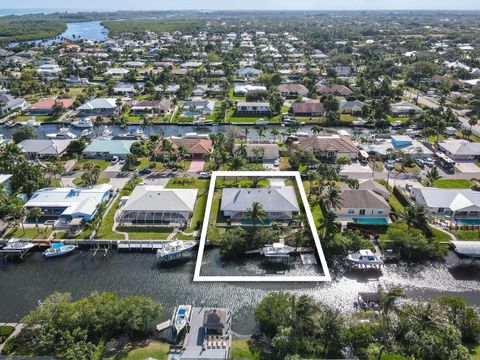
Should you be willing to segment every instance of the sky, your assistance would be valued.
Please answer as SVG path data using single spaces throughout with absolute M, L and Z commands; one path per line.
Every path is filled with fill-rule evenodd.
M 48 8 L 100 10 L 178 10 L 183 9 L 228 10 L 364 10 L 401 9 L 443 9 L 480 10 L 480 0 L 393 0 L 344 0 L 340 1 L 312 0 L 237 0 L 233 1 L 219 0 L 106 0 L 84 0 L 80 1 L 64 0 L 15 0 L 0 0 L 0 9 L 13 8 Z

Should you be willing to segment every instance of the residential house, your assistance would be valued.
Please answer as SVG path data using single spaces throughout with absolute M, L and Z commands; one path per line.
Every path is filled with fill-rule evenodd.
M 119 84 L 113 88 L 113 93 L 117 95 L 121 95 L 131 97 L 135 95 L 137 91 L 136 90 L 133 84 Z
M 356 159 L 358 155 L 359 150 L 349 136 L 333 134 L 327 134 L 323 135 L 316 135 L 300 139 L 298 143 L 299 148 L 307 150 L 313 150 L 318 156 L 327 160 L 334 160 L 340 157 L 344 157 L 352 159 Z
M 239 101 L 237 104 L 236 113 L 242 115 L 265 115 L 269 114 L 270 110 L 269 109 L 269 103 L 265 102 L 253 102 Z
M 248 216 L 248 212 L 252 207 L 254 203 L 259 203 L 262 207 L 266 214 L 265 224 L 273 220 L 284 221 L 292 220 L 293 216 L 300 211 L 294 187 L 292 186 L 284 186 L 280 187 L 258 188 L 223 188 L 220 208 L 224 216 L 229 218 L 233 221 L 242 221 L 249 220 Z
M 90 116 L 94 115 L 99 116 L 113 116 L 118 112 L 118 107 L 116 103 L 116 99 L 112 98 L 97 98 L 89 101 L 77 108 L 79 116 Z
M 351 67 L 349 66 L 336 66 L 335 69 L 338 78 L 345 78 L 350 76 L 351 74 Z
M 58 158 L 63 155 L 66 151 L 72 139 L 28 139 L 19 143 L 20 147 L 27 157 L 35 159 L 40 158 Z
M 401 101 L 390 106 L 390 113 L 395 117 L 406 117 L 411 115 L 412 114 L 416 115 L 424 112 L 421 108 L 417 106 L 405 101 Z
M 319 101 L 311 100 L 313 101 L 309 101 L 298 103 L 293 103 L 290 108 L 290 112 L 293 116 L 304 117 L 321 117 L 324 113 L 324 108 L 323 104 Z
M 95 139 L 87 146 L 83 152 L 85 156 L 93 158 L 101 158 L 110 159 L 116 156 L 122 159 L 124 159 L 130 152 L 131 145 L 136 141 L 134 140 L 101 140 Z
M 280 149 L 278 145 L 274 144 L 248 143 L 250 144 L 245 144 L 245 147 L 247 158 L 251 159 L 255 161 L 261 160 L 270 162 L 278 159 L 280 155 Z M 238 153 L 238 151 L 241 145 L 239 144 L 235 144 L 234 149 L 234 153 Z
M 281 95 L 287 98 L 292 98 L 299 96 L 303 96 L 301 97 L 307 96 L 309 92 L 307 88 L 304 85 L 300 84 L 290 83 L 286 83 L 284 84 L 279 84 L 277 88 Z
M 237 76 L 243 78 L 253 78 L 263 73 L 263 71 L 261 70 L 256 69 L 252 67 L 243 67 L 236 71 Z
M 154 100 L 142 100 L 134 103 L 134 105 L 130 108 L 131 113 L 148 113 L 169 114 L 172 109 L 172 105 L 171 101 L 167 100 L 156 101 Z
M 252 91 L 259 91 L 266 92 L 267 88 L 265 86 L 248 84 L 246 85 L 235 85 L 234 90 L 234 95 L 240 96 L 244 96 L 248 93 Z
M 406 135 L 395 135 L 388 139 L 380 139 L 375 143 L 362 145 L 363 149 L 370 153 L 374 153 L 382 157 L 389 157 L 391 153 L 398 152 L 405 154 L 409 154 L 413 158 L 425 158 L 432 157 L 433 153 L 430 149 L 425 146 L 420 142 Z
M 0 94 L 0 115 L 3 114 L 7 113 L 16 109 L 22 110 L 26 108 L 28 104 L 25 99 L 21 98 L 16 98 L 10 95 L 6 94 Z
M 54 113 L 55 109 L 54 108 L 57 103 L 62 105 L 65 110 L 69 110 L 73 105 L 74 101 L 71 99 L 56 99 L 52 98 L 48 99 L 45 98 L 29 106 L 27 110 L 29 114 L 36 115 L 42 115 Z
M 121 209 L 117 220 L 120 225 L 135 226 L 141 225 L 144 226 L 187 226 L 193 214 L 198 191 L 197 189 L 166 189 L 161 186 L 137 186 L 128 198 L 125 204 Z
M 424 205 L 428 207 L 430 212 L 437 216 L 447 216 L 452 219 L 462 222 L 462 220 L 480 220 L 480 192 L 469 189 L 451 189 L 427 187 L 413 187 L 410 191 L 410 195 L 413 201 L 419 205 Z
M 11 195 L 12 191 L 11 182 L 10 180 L 12 176 L 11 174 L 0 174 L 0 191 L 4 191 L 5 192 L 9 195 Z
M 178 155 L 181 147 L 184 147 L 188 152 L 189 156 L 193 159 L 203 159 L 209 154 L 210 154 L 213 148 L 213 143 L 208 136 L 194 135 L 188 135 L 188 134 L 183 137 L 175 137 L 173 136 L 166 139 L 172 144 L 173 152 Z M 156 155 L 163 158 L 171 155 L 163 149 L 162 141 L 160 141 L 155 151 Z
M 89 188 L 46 188 L 36 191 L 24 206 L 27 210 L 35 208 L 40 208 L 43 213 L 42 218 L 59 220 L 55 224 L 55 228 L 69 228 L 79 226 L 84 222 L 92 220 L 99 208 L 101 204 L 106 202 L 113 193 L 113 186 L 106 183 Z
M 192 100 L 186 101 L 185 102 L 183 106 L 183 110 L 194 113 L 198 114 L 207 115 L 207 116 L 212 114 L 215 108 L 215 103 L 213 100 L 209 100 L 200 98 L 192 98 Z
M 358 100 L 348 101 L 344 100 L 346 101 L 340 101 L 339 106 L 339 111 L 342 113 L 347 113 L 353 115 L 362 115 L 365 104 L 362 102 Z
M 48 63 L 46 64 L 40 65 L 38 70 L 37 71 L 38 74 L 43 76 L 48 79 L 55 79 L 59 77 L 62 71 L 59 65 L 55 63 L 51 64 L 52 63 Z
M 446 139 L 438 143 L 438 148 L 443 152 L 449 157 L 454 160 L 474 160 L 480 158 L 480 143 L 472 142 L 467 140 L 459 139 Z
M 322 95 L 327 94 L 341 96 L 348 96 L 353 94 L 353 91 L 347 87 L 343 85 L 321 85 L 317 87 L 318 94 Z
M 365 188 L 363 189 L 344 189 L 341 194 L 341 199 L 340 208 L 332 209 L 337 216 L 337 221 L 344 223 L 351 222 L 368 224 L 386 224 L 390 223 L 389 215 L 390 213 L 390 206 L 387 200 L 375 188 L 371 189 Z

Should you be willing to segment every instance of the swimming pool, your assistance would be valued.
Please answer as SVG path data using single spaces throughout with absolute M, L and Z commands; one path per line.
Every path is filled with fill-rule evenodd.
M 480 219 L 455 219 L 455 221 L 457 224 L 474 225 L 480 225 Z
M 364 224 L 388 224 L 388 220 L 385 218 L 353 218 L 353 220 L 355 223 Z

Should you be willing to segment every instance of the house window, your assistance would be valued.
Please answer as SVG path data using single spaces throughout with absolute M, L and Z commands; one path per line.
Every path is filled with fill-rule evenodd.
M 359 214 L 360 215 L 365 215 L 365 211 L 366 213 L 365 209 L 360 209 Z
M 355 210 L 353 209 L 349 209 L 348 212 L 348 214 L 354 214 L 355 212 Z
M 439 208 L 438 211 L 438 213 L 443 213 L 444 212 L 444 208 Z
M 378 212 L 378 214 L 383 214 L 384 213 L 383 209 L 379 209 Z

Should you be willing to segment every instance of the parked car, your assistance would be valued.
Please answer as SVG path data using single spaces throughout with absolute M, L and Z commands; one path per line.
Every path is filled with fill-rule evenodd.
M 392 160 L 387 160 L 385 163 L 385 167 L 387 171 L 392 171 L 394 168 L 394 161 Z
M 433 167 L 435 164 L 436 163 L 432 160 L 434 159 L 428 158 L 427 157 L 424 161 L 427 166 L 429 167 Z
M 201 179 L 209 179 L 211 178 L 211 174 L 208 172 L 200 172 L 198 178 Z
M 422 159 L 416 159 L 415 161 L 418 166 L 423 169 L 425 166 L 425 161 Z
M 152 170 L 149 168 L 145 168 L 141 170 L 140 169 L 139 174 L 143 175 L 147 175 L 152 173 Z
M 113 156 L 111 160 L 111 164 L 117 164 L 115 163 L 119 162 L 119 157 L 117 156 Z
M 276 159 L 273 164 L 276 168 L 277 167 L 280 165 L 280 161 L 277 159 Z

